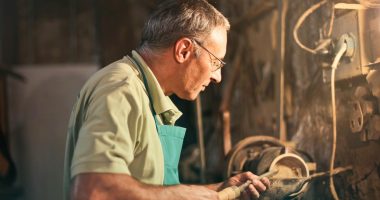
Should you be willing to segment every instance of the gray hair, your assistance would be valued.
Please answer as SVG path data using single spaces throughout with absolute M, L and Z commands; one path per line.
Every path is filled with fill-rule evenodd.
M 228 20 L 214 7 L 205 0 L 168 0 L 170 1 L 165 1 L 159 5 L 155 11 L 151 14 L 143 29 L 139 50 L 157 50 L 167 48 L 173 44 L 182 37 L 188 37 L 191 39 L 201 40 L 208 36 L 215 27 L 223 27 L 228 31 L 230 27 Z

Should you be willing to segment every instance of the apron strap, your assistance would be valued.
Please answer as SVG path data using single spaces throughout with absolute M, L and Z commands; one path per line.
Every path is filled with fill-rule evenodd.
M 153 117 L 155 121 L 156 130 L 158 131 L 157 123 L 159 123 L 156 117 L 156 113 L 153 104 L 153 99 L 151 95 L 147 79 L 141 65 L 140 64 L 135 58 L 131 57 L 128 56 L 133 63 L 137 66 L 139 72 L 141 73 L 143 80 L 144 85 L 147 91 L 148 96 L 149 100 L 150 107 L 152 111 Z

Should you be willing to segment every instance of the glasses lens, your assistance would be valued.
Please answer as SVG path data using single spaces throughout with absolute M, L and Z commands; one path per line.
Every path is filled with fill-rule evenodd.
M 211 61 L 212 68 L 213 66 L 213 71 L 215 71 L 219 69 L 220 67 L 221 69 L 222 64 L 219 60 L 213 59 Z
M 206 48 L 205 47 L 201 45 L 201 43 L 195 40 L 193 41 L 203 49 L 209 53 L 207 54 L 209 54 L 212 67 L 212 71 L 216 71 L 221 68 L 226 63 L 222 61 L 222 60 L 217 57 Z

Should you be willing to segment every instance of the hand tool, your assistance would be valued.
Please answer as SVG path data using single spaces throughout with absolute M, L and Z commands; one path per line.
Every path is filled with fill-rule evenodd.
M 234 200 L 240 196 L 241 194 L 252 182 L 250 179 L 243 184 L 239 186 L 231 186 L 226 188 L 219 192 L 218 193 L 219 199 L 222 200 Z M 279 170 L 273 170 L 275 171 L 270 171 L 263 174 L 258 177 L 259 180 L 265 177 L 269 177 L 274 175 L 279 172 L 277 171 Z
M 323 177 L 326 176 L 330 176 L 330 172 L 328 171 L 326 172 L 322 172 L 314 174 L 308 177 L 302 178 L 301 178 L 296 182 L 299 182 L 295 185 L 297 185 L 297 189 L 293 190 L 295 191 L 287 196 L 291 197 L 294 197 L 298 195 L 298 191 L 300 191 L 303 186 L 304 185 L 309 182 L 317 178 Z M 331 174 L 334 175 L 342 173 L 348 171 L 352 170 L 352 166 L 347 166 L 349 167 L 339 167 L 334 169 Z

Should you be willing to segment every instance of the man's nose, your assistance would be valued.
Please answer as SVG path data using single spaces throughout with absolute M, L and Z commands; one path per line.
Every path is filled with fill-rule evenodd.
M 211 81 L 215 83 L 220 83 L 222 79 L 221 70 L 222 69 L 219 69 L 211 73 Z

